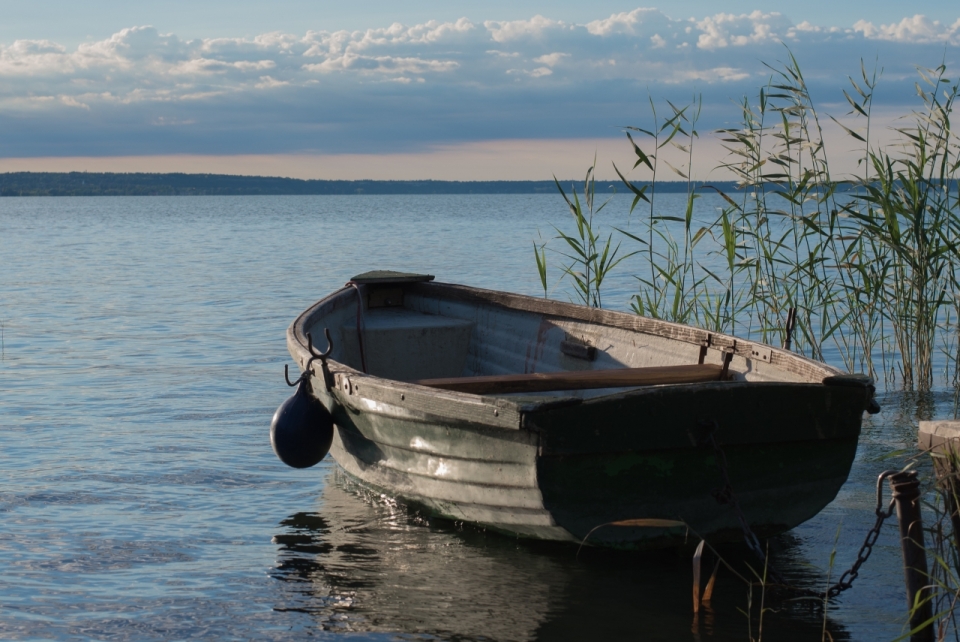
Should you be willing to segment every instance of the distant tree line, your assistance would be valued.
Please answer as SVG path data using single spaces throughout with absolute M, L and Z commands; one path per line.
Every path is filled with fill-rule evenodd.
M 309 180 L 278 177 L 172 173 L 93 173 L 81 172 L 59 173 L 35 172 L 0 173 L 0 196 L 93 196 L 204 195 L 374 195 L 401 194 L 557 194 L 555 181 L 451 181 L 429 180 Z M 661 192 L 687 192 L 687 181 L 673 182 L 658 182 L 657 190 Z M 597 181 L 597 192 L 614 192 L 618 188 L 615 182 L 602 183 Z M 711 182 L 724 191 L 736 189 L 734 182 Z M 582 187 L 582 180 L 561 181 L 565 189 L 571 185 Z

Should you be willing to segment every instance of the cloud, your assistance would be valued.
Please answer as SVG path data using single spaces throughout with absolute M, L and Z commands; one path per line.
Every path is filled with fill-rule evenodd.
M 270 76 L 262 76 L 258 79 L 261 81 L 254 86 L 258 89 L 272 89 L 278 87 L 284 86 L 290 84 L 285 81 L 276 80 Z
M 705 70 L 694 70 L 682 72 L 670 82 L 677 84 L 694 81 L 703 81 L 709 83 L 744 80 L 750 78 L 751 74 L 737 68 L 723 66 Z
M 62 46 L 46 40 L 34 41 L 17 40 L 9 47 L 4 48 L 0 47 L 0 76 L 14 76 L 18 75 L 29 76 L 38 74 L 63 72 L 62 61 L 67 50 Z
M 865 38 L 905 43 L 920 44 L 941 43 L 953 45 L 960 45 L 960 19 L 948 26 L 936 21 L 932 21 L 920 14 L 911 17 L 902 19 L 899 23 L 876 26 L 872 23 L 864 20 L 857 21 L 853 26 L 854 31 L 862 33 Z
M 534 61 L 545 65 L 549 67 L 552 67 L 559 63 L 564 58 L 569 58 L 571 54 L 565 53 L 556 52 L 543 55 L 533 59 Z
M 61 103 L 70 107 L 74 107 L 83 109 L 89 111 L 90 107 L 86 104 L 81 102 L 75 98 L 71 96 L 60 96 L 59 98 Z
M 161 116 L 154 119 L 151 124 L 155 126 L 166 127 L 191 125 L 195 123 L 195 121 L 189 120 L 180 120 Z
M 610 36 L 615 34 L 636 35 L 653 27 L 670 25 L 671 20 L 659 10 L 651 8 L 639 8 L 632 11 L 612 15 L 608 18 L 596 20 L 586 24 L 586 29 L 590 34 L 598 36 Z
M 694 94 L 703 94 L 705 127 L 729 125 L 729 103 L 755 94 L 776 65 L 789 56 L 784 43 L 800 62 L 813 93 L 843 111 L 841 90 L 848 75 L 858 75 L 860 59 L 877 57 L 884 68 L 883 100 L 905 103 L 912 99 L 913 65 L 935 66 L 945 57 L 944 46 L 960 42 L 960 23 L 933 22 L 920 14 L 884 26 L 861 20 L 848 28 L 820 26 L 773 12 L 717 13 L 699 18 L 675 18 L 657 9 L 640 8 L 576 24 L 537 14 L 526 20 L 476 22 L 466 19 L 396 24 L 354 31 L 267 32 L 253 37 L 181 39 L 150 26 L 131 26 L 107 37 L 68 48 L 51 40 L 20 40 L 0 45 L 0 155 L 149 153 L 332 153 L 409 149 L 412 147 L 515 137 L 618 136 L 617 126 L 648 117 L 638 106 L 648 97 L 688 101 Z M 948 66 L 958 64 L 956 48 L 945 49 Z
M 749 14 L 736 15 L 732 14 L 718 14 L 697 22 L 697 27 L 701 32 L 697 39 L 697 47 L 710 50 L 731 46 L 743 46 L 768 43 L 782 38 L 792 26 L 791 22 L 779 13 L 764 14 L 760 11 L 755 11 Z
M 347 53 L 336 57 L 329 57 L 321 63 L 303 65 L 304 70 L 315 72 L 326 73 L 337 71 L 356 71 L 368 73 L 393 74 L 416 74 L 446 72 L 456 69 L 459 65 L 456 61 L 431 60 L 412 57 L 373 56 L 362 56 Z
M 501 22 L 495 21 L 485 21 L 484 25 L 495 42 L 500 43 L 530 38 L 538 39 L 543 37 L 547 31 L 557 31 L 574 27 L 566 25 L 562 22 L 549 19 L 539 15 L 527 20 L 522 20 Z

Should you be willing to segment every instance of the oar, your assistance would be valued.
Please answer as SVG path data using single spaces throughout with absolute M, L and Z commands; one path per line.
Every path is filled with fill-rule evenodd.
M 651 385 L 696 383 L 720 380 L 722 366 L 718 364 L 693 364 L 686 365 L 562 372 L 425 379 L 412 382 L 420 385 L 442 389 L 477 394 L 513 393 L 642 386 Z

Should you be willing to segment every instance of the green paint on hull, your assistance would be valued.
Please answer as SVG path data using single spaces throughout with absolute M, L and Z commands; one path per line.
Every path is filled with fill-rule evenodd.
M 651 394 L 541 413 L 532 422 L 541 433 L 541 453 L 537 463 L 538 484 L 546 507 L 558 524 L 579 539 L 601 524 L 624 519 L 647 518 L 679 519 L 712 541 L 743 538 L 733 506 L 716 500 L 724 483 L 714 449 L 706 439 L 712 432 L 725 453 L 730 483 L 749 523 L 758 533 L 775 534 L 808 520 L 833 500 L 848 475 L 857 448 L 864 394 L 856 389 L 819 386 L 752 384 L 723 390 L 670 388 Z M 590 536 L 595 544 L 628 548 L 658 547 L 685 537 L 683 529 L 661 529 L 606 527 Z
M 675 462 L 672 456 L 652 455 L 642 455 L 635 453 L 626 453 L 607 457 L 603 472 L 607 477 L 617 477 L 622 473 L 637 467 L 642 468 L 648 474 L 663 477 L 672 475 L 675 467 Z
M 545 506 L 557 523 L 576 537 L 582 538 L 595 527 L 612 521 L 637 518 L 683 519 L 695 531 L 713 541 L 723 541 L 725 532 L 736 540 L 743 539 L 732 505 L 718 502 L 716 498 L 724 483 L 712 452 L 702 449 L 664 451 L 646 458 L 671 467 L 672 475 L 663 475 L 660 468 L 639 466 L 622 469 L 618 475 L 608 475 L 607 457 L 599 454 L 547 457 L 538 460 L 538 479 Z M 826 442 L 786 442 L 760 447 L 739 446 L 725 448 L 732 487 L 749 522 L 755 529 L 770 534 L 791 528 L 812 517 L 834 498 L 845 480 L 857 446 L 855 438 Z M 626 529 L 620 527 L 603 529 L 590 537 L 595 544 L 633 548 L 660 545 L 667 532 L 661 529 Z M 674 529 L 669 538 L 684 537 L 682 530 Z

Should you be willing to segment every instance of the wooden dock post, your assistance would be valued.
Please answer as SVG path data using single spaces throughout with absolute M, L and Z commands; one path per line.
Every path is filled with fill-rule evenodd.
M 930 453 L 937 479 L 937 486 L 943 498 L 945 509 L 950 519 L 953 535 L 953 543 L 960 551 L 960 421 L 944 420 L 940 421 L 919 421 L 918 444 L 921 449 Z
M 932 618 L 931 592 L 920 510 L 920 483 L 916 471 L 905 471 L 889 476 L 897 512 L 902 550 L 908 606 L 910 610 L 910 629 L 915 629 Z M 931 623 L 911 634 L 911 642 L 933 642 L 935 626 Z
M 930 452 L 938 482 L 939 489 L 943 496 L 946 510 L 950 517 L 955 545 L 960 551 L 960 421 L 919 421 L 919 446 L 922 450 Z

